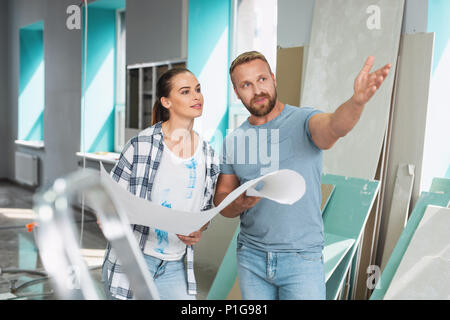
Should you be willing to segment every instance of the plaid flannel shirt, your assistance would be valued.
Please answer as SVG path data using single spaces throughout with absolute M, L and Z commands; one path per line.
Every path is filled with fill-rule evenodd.
M 118 162 L 113 168 L 110 173 L 113 179 L 118 182 L 121 186 L 140 198 L 151 200 L 151 194 L 154 181 L 161 159 L 164 148 L 163 142 L 162 121 L 140 132 L 137 136 L 128 141 L 121 154 Z M 104 267 L 107 267 L 107 285 L 112 296 L 119 299 L 133 299 L 133 294 L 129 282 L 122 270 L 120 263 L 114 251 L 108 242 L 105 254 Z M 205 140 L 202 147 L 206 162 L 206 177 L 203 202 L 202 205 L 202 211 L 207 210 L 213 207 L 213 198 L 216 184 L 219 173 L 218 161 L 212 148 Z M 193 267 L 193 250 L 192 246 L 187 246 L 187 252 L 186 256 L 187 264 L 186 268 L 187 272 L 188 290 L 188 294 L 196 294 L 196 286 Z M 149 233 L 149 227 L 140 225 L 131 225 L 134 234 L 143 253 Z

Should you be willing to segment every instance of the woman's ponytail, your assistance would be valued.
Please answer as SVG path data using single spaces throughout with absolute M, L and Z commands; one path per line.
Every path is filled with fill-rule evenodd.
M 164 122 L 168 120 L 170 115 L 169 112 L 169 110 L 163 106 L 160 100 L 160 98 L 156 98 L 158 99 L 156 100 L 152 110 L 152 125 L 153 125 L 161 121 Z

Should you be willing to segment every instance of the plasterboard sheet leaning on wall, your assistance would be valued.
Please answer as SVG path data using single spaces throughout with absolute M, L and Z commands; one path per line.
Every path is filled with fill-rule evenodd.
M 301 106 L 313 106 L 326 112 L 333 112 L 344 102 L 352 96 L 354 80 L 368 56 L 375 56 L 374 70 L 388 63 L 392 63 L 392 70 L 395 70 L 400 39 L 404 2 L 403 0 L 317 0 L 314 11 L 312 31 L 301 101 Z M 374 179 L 383 140 L 387 126 L 394 76 L 390 74 L 383 85 L 367 105 L 358 124 L 345 138 L 338 141 L 334 147 L 324 153 L 323 168 L 325 173 L 329 173 L 366 179 Z

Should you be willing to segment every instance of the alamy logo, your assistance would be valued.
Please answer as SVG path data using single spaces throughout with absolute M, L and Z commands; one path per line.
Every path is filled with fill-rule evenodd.
M 285 152 L 288 150 L 280 150 L 280 134 L 279 129 L 255 129 L 251 128 L 246 130 L 238 129 L 232 133 L 227 129 L 227 136 L 225 140 L 220 130 L 215 130 L 211 141 L 222 141 L 225 145 L 221 152 L 226 151 L 226 155 L 222 155 L 220 158 L 221 163 L 231 164 L 258 165 L 260 168 L 260 174 L 263 175 L 279 170 L 279 166 L 280 152 Z M 171 147 L 171 151 L 180 158 L 190 158 L 191 151 L 193 150 L 192 142 L 193 140 L 188 130 L 184 129 L 176 129 L 170 135 L 170 140 L 177 142 Z M 177 159 L 171 158 L 175 161 Z
M 80 30 L 81 28 L 81 9 L 79 6 L 75 5 L 70 5 L 69 7 L 68 5 L 66 12 L 69 16 L 68 16 L 66 21 L 66 25 L 69 30 L 75 30 L 73 29 Z
M 370 15 L 366 22 L 367 28 L 370 30 L 380 30 L 381 28 L 381 10 L 379 6 L 375 5 L 371 5 L 366 9 L 366 13 Z
M 280 154 L 279 143 L 279 129 L 259 129 L 257 130 L 252 128 L 247 130 L 237 129 L 234 134 L 228 136 L 225 141 L 226 155 L 225 163 L 230 164 L 245 164 L 254 165 L 259 164 L 261 168 L 259 174 L 264 175 L 279 169 L 279 158 Z

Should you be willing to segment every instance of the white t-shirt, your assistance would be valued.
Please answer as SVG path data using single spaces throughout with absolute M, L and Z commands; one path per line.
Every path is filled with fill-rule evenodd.
M 200 211 L 202 206 L 206 175 L 205 162 L 204 155 L 202 151 L 203 142 L 199 139 L 197 148 L 193 156 L 186 159 L 181 158 L 176 155 L 164 143 L 164 149 L 159 167 L 156 174 L 152 191 L 152 202 L 158 203 L 166 207 L 190 212 L 195 211 Z M 186 246 L 175 234 L 153 228 L 150 228 L 148 239 L 144 249 L 144 253 L 166 261 L 173 261 L 181 259 L 185 252 Z

